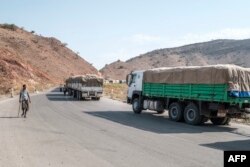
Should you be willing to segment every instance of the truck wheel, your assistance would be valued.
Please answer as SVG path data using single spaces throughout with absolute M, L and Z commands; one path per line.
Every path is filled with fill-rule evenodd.
M 100 99 L 100 97 L 96 97 L 95 101 L 96 100 L 99 101 Z
M 174 121 L 177 122 L 184 120 L 183 119 L 183 107 L 181 103 L 175 102 L 173 103 L 169 106 L 169 118 Z
M 224 125 L 229 125 L 230 121 L 231 123 L 231 118 L 227 118 L 226 123 L 225 121 Z
M 200 115 L 198 108 L 194 103 L 191 103 L 185 107 L 184 114 L 184 118 L 186 123 L 193 125 L 198 125 L 202 123 L 203 117 L 204 116 Z
M 79 100 L 79 91 L 76 91 L 76 99 Z
M 77 98 L 77 91 L 74 90 L 73 93 L 73 98 Z
M 214 125 L 225 125 L 230 124 L 228 123 L 232 120 L 231 119 L 227 117 L 222 117 L 224 118 L 212 118 L 210 119 L 211 121 Z
M 92 97 L 92 100 L 99 101 L 100 99 L 100 97 Z
M 140 114 L 142 111 L 142 109 L 138 98 L 136 98 L 133 100 L 132 107 L 135 114 Z
M 78 91 L 78 100 L 81 100 L 82 98 L 82 92 L 80 91 Z

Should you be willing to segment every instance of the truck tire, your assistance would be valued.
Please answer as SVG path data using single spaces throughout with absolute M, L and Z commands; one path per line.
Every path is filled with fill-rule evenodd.
M 227 118 L 226 123 L 225 121 L 224 125 L 229 125 L 231 121 L 231 118 Z
M 82 92 L 80 91 L 76 91 L 78 92 L 77 95 L 78 93 L 78 98 L 76 99 L 81 100 L 82 98 Z
M 92 100 L 99 101 L 100 99 L 100 97 L 92 97 Z
M 179 122 L 183 120 L 183 107 L 181 103 L 175 102 L 173 103 L 169 106 L 169 118 L 174 121 L 177 122 Z
M 137 98 L 136 98 L 133 100 L 132 107 L 135 114 L 139 114 L 143 111 L 142 110 L 139 99 Z
M 216 125 L 228 125 L 231 120 L 231 119 L 227 117 L 222 117 L 224 118 L 212 118 L 210 119 L 213 124 Z
M 77 98 L 77 91 L 73 90 L 73 98 Z
M 76 91 L 76 99 L 79 100 L 79 91 Z
M 186 123 L 192 125 L 199 125 L 201 124 L 203 120 L 203 116 L 201 115 L 200 114 L 199 110 L 196 104 L 192 103 L 188 104 L 185 108 L 184 113 L 184 118 Z

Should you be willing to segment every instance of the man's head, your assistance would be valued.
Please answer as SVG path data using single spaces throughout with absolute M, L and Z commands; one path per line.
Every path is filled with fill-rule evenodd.
M 23 86 L 23 90 L 26 90 L 26 85 L 24 84 Z

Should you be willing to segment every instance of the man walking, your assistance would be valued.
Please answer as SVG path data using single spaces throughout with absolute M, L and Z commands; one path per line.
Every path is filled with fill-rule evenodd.
M 26 114 L 29 109 L 29 103 L 31 103 L 30 97 L 28 92 L 26 88 L 26 86 L 24 83 L 22 90 L 20 91 L 19 102 L 21 103 L 22 107 L 22 111 L 23 111 L 22 115 L 25 119 L 26 118 Z

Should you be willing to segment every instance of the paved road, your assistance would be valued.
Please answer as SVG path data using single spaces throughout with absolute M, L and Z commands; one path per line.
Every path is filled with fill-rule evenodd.
M 9 100 L 0 102 L 0 166 L 17 167 L 37 167 L 58 166 L 73 167 L 77 166 L 82 167 L 102 167 L 111 166 L 116 167 L 120 166 L 135 167 L 197 167 L 223 167 L 223 150 L 243 150 L 250 149 L 250 128 L 246 126 L 233 124 L 230 126 L 218 127 L 208 124 L 198 127 L 169 121 L 166 114 L 160 115 L 152 113 L 144 113 L 140 115 L 134 115 L 131 111 L 131 106 L 120 102 L 104 98 L 99 101 L 75 101 L 69 97 L 65 97 L 60 93 L 56 91 L 52 91 L 45 94 L 37 95 L 32 97 L 32 102 L 31 111 L 26 119 L 17 117 L 18 104 L 16 99 Z

